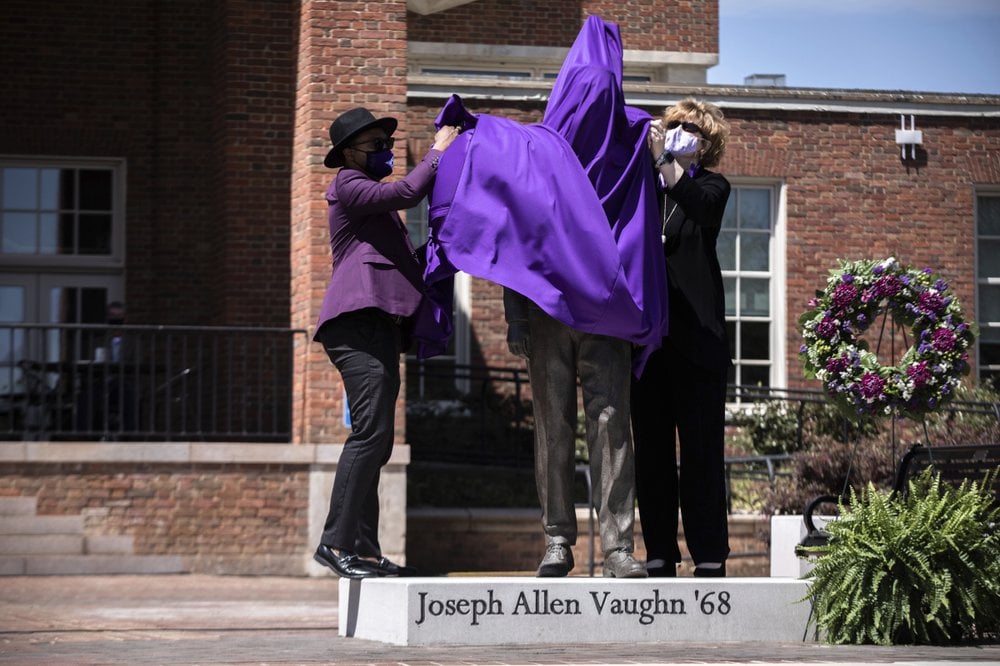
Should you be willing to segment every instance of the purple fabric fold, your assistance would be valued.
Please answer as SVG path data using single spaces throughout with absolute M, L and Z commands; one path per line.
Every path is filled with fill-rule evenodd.
M 654 184 L 644 140 L 650 118 L 645 112 L 625 106 L 621 86 L 621 43 L 617 27 L 590 16 L 561 68 L 541 124 L 525 125 L 494 116 L 470 114 L 456 95 L 448 100 L 435 123 L 458 125 L 466 129 L 442 156 L 430 200 L 428 261 L 424 276 L 428 297 L 418 316 L 416 332 L 422 358 L 442 352 L 451 333 L 451 283 L 456 269 L 495 282 L 525 295 L 554 318 L 578 330 L 617 337 L 654 349 L 666 332 L 666 283 Z

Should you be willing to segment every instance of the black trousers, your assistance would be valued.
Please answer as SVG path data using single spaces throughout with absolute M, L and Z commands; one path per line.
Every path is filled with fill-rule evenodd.
M 725 561 L 729 553 L 724 451 L 726 375 L 724 371 L 710 371 L 695 365 L 674 351 L 662 348 L 652 354 L 640 379 L 633 378 L 632 397 L 632 417 L 636 459 L 637 500 L 648 560 L 663 559 L 669 562 L 681 562 L 681 555 L 677 540 L 678 508 L 682 517 L 687 548 L 695 563 Z M 676 459 L 679 437 L 680 465 Z
M 341 374 L 346 393 L 351 419 L 351 429 L 338 464 L 321 542 L 329 547 L 372 557 L 382 556 L 378 538 L 379 509 L 378 488 L 381 469 L 390 459 L 394 437 L 395 404 L 400 388 L 399 358 L 402 348 L 400 327 L 386 314 L 376 309 L 366 309 L 342 315 L 324 324 L 318 336 L 329 357 Z

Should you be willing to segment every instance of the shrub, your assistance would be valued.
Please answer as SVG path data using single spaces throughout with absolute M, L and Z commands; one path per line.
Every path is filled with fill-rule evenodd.
M 877 438 L 867 438 L 856 442 L 841 442 L 829 436 L 815 437 L 810 442 L 810 450 L 794 454 L 786 474 L 777 478 L 773 484 L 762 492 L 761 500 L 763 514 L 801 514 L 812 499 L 820 495 L 839 494 L 845 491 L 845 480 L 849 481 L 848 489 L 860 490 L 867 483 L 872 483 L 879 488 L 890 488 L 894 477 L 894 469 L 889 448 L 885 442 Z
M 1000 630 L 1000 534 L 996 526 L 1000 512 L 994 505 L 991 487 L 996 475 L 988 475 L 983 483 L 965 482 L 958 488 L 946 485 L 929 469 L 910 483 L 906 497 L 891 496 L 870 484 L 859 494 L 852 492 L 849 507 L 842 507 L 843 516 L 826 527 L 832 536 L 811 573 L 810 596 L 814 604 L 814 619 L 823 639 L 831 643 L 916 644 L 946 644 L 997 635 Z

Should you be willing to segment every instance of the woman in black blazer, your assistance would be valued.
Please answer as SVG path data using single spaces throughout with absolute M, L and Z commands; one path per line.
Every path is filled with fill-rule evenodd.
M 716 244 L 731 186 L 724 176 L 707 170 L 719 162 L 725 150 L 729 128 L 718 106 L 688 98 L 667 109 L 662 119 L 652 122 L 648 142 L 661 190 L 662 233 L 668 281 L 669 332 L 660 349 L 651 354 L 642 375 L 632 386 L 632 415 L 636 457 L 637 495 L 649 576 L 675 576 L 681 556 L 677 541 L 678 511 L 680 507 L 687 548 L 696 566 L 694 576 L 725 576 L 725 563 L 729 552 L 724 460 L 725 401 L 727 376 L 731 361 L 724 315 L 725 298 Z M 678 439 L 680 451 L 679 471 L 676 451 Z

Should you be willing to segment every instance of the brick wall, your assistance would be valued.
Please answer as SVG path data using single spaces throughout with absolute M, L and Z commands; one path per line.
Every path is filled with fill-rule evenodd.
M 322 166 L 323 158 L 330 147 L 328 128 L 337 115 L 357 106 L 366 106 L 377 116 L 406 117 L 406 0 L 378 1 L 319 1 L 302 4 L 299 26 L 299 43 L 291 198 L 292 326 L 314 329 L 331 269 L 324 192 L 335 172 Z M 296 367 L 296 378 L 305 401 L 295 415 L 295 432 L 306 442 L 342 441 L 348 432 L 341 421 L 344 409 L 340 377 L 318 345 L 310 343 L 309 361 Z M 396 135 L 405 146 L 408 128 L 403 122 Z M 405 158 L 398 161 L 397 176 L 405 173 Z M 397 403 L 397 421 L 402 423 L 402 401 Z
M 164 4 L 138 0 L 111 3 L 13 2 L 4 5 L 5 20 L 0 23 L 0 57 L 9 67 L 0 134 L 0 154 L 43 157 L 122 158 L 127 162 L 126 298 L 132 323 L 288 325 L 288 173 L 291 113 L 293 7 L 279 3 L 184 0 Z
M 181 555 L 190 573 L 242 573 L 296 575 L 302 572 L 303 555 L 307 548 L 309 478 L 307 466 L 274 464 L 263 465 L 241 464 L 174 465 L 166 464 L 81 464 L 0 465 L 0 495 L 36 497 L 38 515 L 83 515 L 87 536 L 132 536 L 134 555 Z
M 445 11 L 424 16 L 413 13 L 408 14 L 409 39 L 413 41 L 568 47 L 573 43 L 584 20 L 591 14 L 619 25 L 627 49 L 705 53 L 718 53 L 718 3 L 714 0 L 676 0 L 669 2 L 658 0 L 551 0 L 544 2 L 529 0 L 477 0 Z

